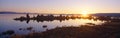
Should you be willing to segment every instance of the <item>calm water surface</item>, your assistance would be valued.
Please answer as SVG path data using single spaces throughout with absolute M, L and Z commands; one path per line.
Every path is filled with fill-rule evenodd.
M 94 20 L 90 19 L 92 20 L 86 19 L 73 19 L 61 21 L 57 20 L 51 21 L 47 21 L 39 22 L 32 20 L 28 23 L 25 22 L 27 21 L 21 21 L 23 22 L 19 21 L 16 21 L 12 19 L 22 16 L 25 16 L 25 14 L 0 14 L 0 34 L 2 34 L 4 32 L 9 30 L 13 30 L 14 32 L 14 34 L 27 34 L 33 32 L 42 32 L 47 30 L 45 29 L 50 30 L 48 29 L 53 29 L 57 27 L 60 27 L 67 26 L 65 27 L 69 26 L 73 26 L 77 27 L 83 25 L 85 25 L 87 23 L 92 23 L 98 25 L 104 23 L 104 21 L 96 20 Z M 32 14 L 31 16 L 33 16 Z M 1 35 L 1 36 L 2 36 L 3 35 Z

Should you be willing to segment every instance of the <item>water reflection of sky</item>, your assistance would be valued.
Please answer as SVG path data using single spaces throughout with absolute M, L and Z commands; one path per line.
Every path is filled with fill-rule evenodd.
M 14 30 L 15 32 L 15 34 L 26 34 L 30 32 L 32 32 L 30 30 L 26 30 L 26 28 L 31 27 L 32 27 L 32 31 L 34 31 L 35 32 L 41 32 L 46 30 L 46 29 L 50 30 L 49 29 L 57 28 L 55 27 L 69 26 L 78 26 L 83 25 L 87 23 L 93 23 L 98 25 L 99 24 L 105 23 L 103 21 L 97 20 L 96 21 L 91 19 L 92 20 L 86 19 L 76 19 L 72 20 L 74 19 L 66 20 L 61 22 L 57 20 L 52 21 L 48 22 L 49 21 L 39 22 L 39 23 L 35 21 L 33 21 L 33 20 L 28 23 L 28 24 L 24 21 L 22 22 L 13 20 L 13 18 L 19 17 L 22 16 L 26 16 L 23 14 L 18 15 L 20 14 L 3 14 L 5 15 L 1 14 L 0 17 L 0 33 L 1 33 L 8 30 Z M 44 28 L 43 26 L 45 25 L 48 26 Z M 21 28 L 24 30 L 19 30 Z

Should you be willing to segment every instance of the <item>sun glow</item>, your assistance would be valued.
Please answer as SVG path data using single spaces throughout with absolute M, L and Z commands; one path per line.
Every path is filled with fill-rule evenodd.
M 88 16 L 88 11 L 82 11 L 81 16 L 84 17 L 88 17 L 89 15 Z

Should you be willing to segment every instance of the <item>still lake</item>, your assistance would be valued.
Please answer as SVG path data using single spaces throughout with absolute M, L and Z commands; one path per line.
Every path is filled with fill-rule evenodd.
M 71 26 L 80 27 L 81 25 L 85 25 L 87 23 L 92 23 L 98 25 L 104 23 L 105 21 L 96 20 L 90 19 L 72 19 L 60 21 L 59 20 L 47 21 L 39 22 L 32 20 L 29 21 L 29 23 L 26 23 L 26 21 L 16 21 L 12 19 L 17 18 L 21 16 L 27 16 L 24 14 L 0 14 L 0 34 L 1 34 L 6 31 L 11 30 L 15 31 L 14 32 L 14 34 L 27 34 L 33 32 L 42 32 L 47 30 L 45 29 L 50 30 L 48 29 L 53 29 L 57 27 L 66 27 Z M 29 16 L 31 16 L 31 17 L 36 15 L 33 14 Z M 3 36 L 2 34 L 0 37 Z

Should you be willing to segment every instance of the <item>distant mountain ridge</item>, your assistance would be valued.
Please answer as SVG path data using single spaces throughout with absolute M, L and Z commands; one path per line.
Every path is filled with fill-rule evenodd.
M 98 16 L 120 16 L 120 13 L 99 13 L 95 14 L 93 14 L 91 15 Z
M 92 14 L 90 15 L 97 16 L 120 16 L 120 13 L 98 13 L 94 14 Z M 23 13 L 13 12 L 0 12 L 0 14 L 29 14 L 27 13 Z M 38 13 L 29 13 L 30 14 L 40 14 Z M 68 14 L 63 14 L 66 15 Z M 42 14 L 42 13 L 41 12 L 41 14 Z M 71 13 L 71 15 L 72 15 L 72 14 Z
M 27 13 L 23 13 L 13 12 L 0 12 L 0 14 L 29 14 Z M 30 14 L 37 14 L 35 13 L 29 13 Z

